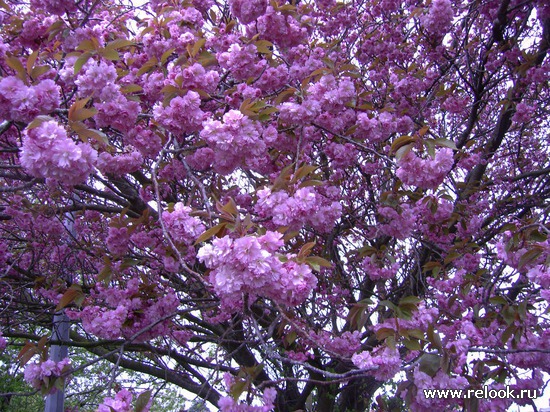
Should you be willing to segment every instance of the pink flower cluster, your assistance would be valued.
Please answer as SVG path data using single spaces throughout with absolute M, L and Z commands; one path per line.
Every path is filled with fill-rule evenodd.
M 418 305 L 418 310 L 414 311 L 414 315 L 410 320 L 399 318 L 390 318 L 373 326 L 372 329 L 375 333 L 381 329 L 388 328 L 396 331 L 418 329 L 424 331 L 428 329 L 429 325 L 433 325 L 439 316 L 439 310 L 436 308 L 426 308 L 425 302 L 420 302 Z
M 231 71 L 231 76 L 236 80 L 241 81 L 250 78 L 256 78 L 260 75 L 267 63 L 263 60 L 258 61 L 256 45 L 250 44 L 241 47 L 239 44 L 232 44 L 226 52 L 218 53 L 217 58 L 220 65 L 223 68 Z
M 14 76 L 8 76 L 0 80 L 0 119 L 11 120 L 27 123 L 33 120 L 37 115 L 49 113 L 60 106 L 60 88 L 53 80 L 47 79 L 42 81 L 36 85 L 31 86 L 27 86 L 18 78 Z
M 50 13 L 58 15 L 62 15 L 66 12 L 72 12 L 76 10 L 76 3 L 72 0 L 31 0 L 31 5 L 33 9 L 42 9 Z
M 320 104 L 316 100 L 306 99 L 300 104 L 293 102 L 285 102 L 279 105 L 279 119 L 285 124 L 292 125 L 290 124 L 306 125 L 318 117 L 321 111 Z
M 432 35 L 443 37 L 450 28 L 454 17 L 454 12 L 450 0 L 433 0 L 431 3 L 428 14 L 422 17 L 422 22 L 427 31 Z
M 367 275 L 372 280 L 386 280 L 394 278 L 399 268 L 399 263 L 394 263 L 388 267 L 381 266 L 374 258 L 367 256 L 363 261 L 362 265 Z
M 550 268 L 544 265 L 536 265 L 527 271 L 527 276 L 531 281 L 540 285 L 545 289 L 550 289 Z
M 155 120 L 165 127 L 171 132 L 179 136 L 183 134 L 188 134 L 196 132 L 201 129 L 201 126 L 205 117 L 205 113 L 200 109 L 201 101 L 199 94 L 193 91 L 188 91 L 183 97 L 179 96 L 172 99 L 169 105 L 165 107 L 158 102 L 154 107 L 153 112 Z
M 116 339 L 120 337 L 128 338 L 140 333 L 135 340 L 140 341 L 150 340 L 160 335 L 168 334 L 171 323 L 169 319 L 158 322 L 175 311 L 180 303 L 173 290 L 158 291 L 152 291 L 152 295 L 156 294 L 157 298 L 144 294 L 140 289 L 139 280 L 134 278 L 127 283 L 126 289 L 114 288 L 106 288 L 99 284 L 95 285 L 97 291 L 92 291 L 91 302 L 81 312 L 67 311 L 68 316 L 74 319 L 81 318 L 83 327 L 87 332 L 104 339 Z
M 103 402 L 98 406 L 97 412 L 131 412 L 135 409 L 132 408 L 132 402 L 133 396 L 131 392 L 125 389 L 123 389 L 116 393 L 114 398 L 109 397 L 105 398 Z M 149 403 L 140 411 L 147 412 L 150 410 L 151 404 L 150 400 Z
M 263 393 L 263 406 L 256 406 L 244 404 L 240 404 L 236 401 L 230 396 L 222 397 L 218 403 L 218 405 L 220 412 L 269 412 L 273 410 L 277 392 L 275 388 L 266 388 Z
M 124 255 L 128 249 L 130 237 L 130 234 L 127 227 L 120 227 L 110 226 L 108 230 L 108 235 L 106 239 L 106 243 L 108 250 L 112 253 L 116 255 Z
M 166 211 L 162 212 L 162 218 L 167 228 L 169 233 L 176 242 L 190 245 L 205 231 L 205 227 L 199 219 L 190 215 L 192 208 L 185 206 L 183 203 L 179 202 L 175 204 L 172 212 Z
M 97 162 L 97 167 L 103 174 L 122 175 L 139 170 L 143 162 L 143 156 L 139 151 L 133 150 L 128 153 L 113 155 L 107 152 L 104 152 L 99 155 Z M 126 147 L 129 149 L 134 149 L 130 147 Z
M 308 98 L 319 102 L 322 110 L 334 113 L 341 111 L 346 103 L 350 103 L 355 98 L 356 94 L 354 83 L 347 76 L 337 80 L 333 75 L 325 75 L 320 80 L 309 87 L 308 92 Z
M 121 93 L 115 93 L 108 101 L 94 105 L 99 110 L 94 119 L 98 127 L 111 127 L 119 130 L 126 133 L 136 122 L 140 109 L 139 103 L 134 101 L 129 100 Z
M 179 65 L 175 65 L 169 66 L 169 72 L 167 78 L 164 82 L 165 85 L 171 85 L 175 87 L 178 86 L 185 89 L 200 89 L 212 94 L 217 88 L 220 76 L 217 71 L 211 70 L 207 72 L 203 66 L 197 62 L 192 65 L 184 68 Z
M 2 332 L 0 330 L 0 354 L 7 346 L 7 341 L 3 336 Z
M 242 24 L 247 24 L 252 22 L 265 13 L 267 8 L 267 0 L 230 0 L 230 9 L 232 14 L 239 19 Z
M 354 365 L 361 369 L 373 369 L 372 374 L 374 378 L 383 382 L 391 379 L 401 370 L 401 361 L 399 353 L 396 349 L 392 349 L 386 347 L 380 351 L 379 349 L 375 355 L 368 351 L 357 353 L 352 356 L 352 361 Z
M 377 117 L 370 118 L 367 113 L 359 113 L 357 116 L 356 130 L 355 135 L 372 143 L 375 143 L 383 141 L 387 139 L 394 133 L 406 133 L 415 125 L 408 115 L 398 117 L 388 112 L 383 112 L 376 116 Z
M 334 168 L 337 169 L 343 169 L 354 165 L 356 161 L 358 155 L 358 151 L 353 145 L 349 143 L 341 144 L 331 142 L 324 148 L 325 152 L 330 159 Z
M 411 151 L 409 152 L 399 160 L 399 167 L 395 174 L 406 184 L 416 186 L 423 189 L 436 189 L 442 182 L 453 166 L 453 151 L 447 147 L 437 151 L 434 159 L 429 158 L 425 159 L 420 158 Z
M 337 80 L 333 75 L 327 75 L 322 77 L 319 81 L 311 85 L 308 90 L 306 96 L 301 104 L 294 102 L 286 102 L 279 105 L 280 115 L 280 120 L 287 124 L 307 124 L 314 120 L 328 127 L 332 130 L 341 129 L 335 125 L 340 122 L 333 116 L 327 114 L 332 114 L 340 117 L 348 115 L 344 110 L 345 104 L 352 102 L 356 95 L 355 87 L 350 79 L 346 77 Z M 326 112 L 324 116 L 319 116 L 322 112 Z
M 352 356 L 356 351 L 360 349 L 361 343 L 361 335 L 359 331 L 351 332 L 347 331 L 338 336 L 326 331 L 321 331 L 313 334 L 311 337 L 319 347 L 326 350 L 340 355 L 346 357 Z
M 67 372 L 70 368 L 70 361 L 68 357 L 59 362 L 56 362 L 50 359 L 42 362 L 37 362 L 27 365 L 24 372 L 24 380 L 35 389 L 39 390 L 44 387 L 51 388 L 50 393 L 55 391 L 55 387 L 53 383 L 57 377 L 58 379 L 62 374 Z
M 200 135 L 214 151 L 214 156 L 215 160 L 214 167 L 217 172 L 223 174 L 228 174 L 240 166 L 254 167 L 259 163 L 266 154 L 266 146 L 261 137 L 263 129 L 260 123 L 252 120 L 239 111 L 235 110 L 231 110 L 223 115 L 223 123 L 218 120 L 209 119 L 204 122 Z
M 399 211 L 389 206 L 380 206 L 377 210 L 382 220 L 380 224 L 377 227 L 381 232 L 389 236 L 399 239 L 405 239 L 411 234 L 416 225 L 417 217 L 414 208 L 412 208 L 407 204 L 400 204 Z
M 102 101 L 108 101 L 119 92 L 119 86 L 115 84 L 117 77 L 117 73 L 114 64 L 101 61 L 97 63 L 91 59 L 85 66 L 86 70 L 82 73 L 80 73 L 74 83 L 78 86 L 78 95 L 84 98 L 89 97 L 97 98 Z
M 128 142 L 130 144 L 139 150 L 143 156 L 150 158 L 154 158 L 162 148 L 161 138 L 156 134 L 150 128 L 146 128 L 140 125 L 137 125 L 131 129 L 126 133 L 125 138 Z
M 446 399 L 427 399 L 424 395 L 423 389 L 464 389 L 470 386 L 467 379 L 461 376 L 453 377 L 446 374 L 441 370 L 440 370 L 432 377 L 421 371 L 417 366 L 413 373 L 415 386 L 418 388 L 417 395 L 413 397 L 413 402 L 410 406 L 412 411 L 417 412 L 424 411 L 428 408 L 436 408 L 439 410 L 445 410 L 447 406 L 456 405 L 456 400 Z
M 75 144 L 68 136 L 64 128 L 52 120 L 43 123 L 36 127 L 25 131 L 24 136 L 21 157 L 21 164 L 30 174 L 36 177 L 51 178 L 69 185 L 73 185 L 83 182 L 92 171 L 97 158 L 97 153 L 89 144 Z
M 324 233 L 328 232 L 333 228 L 336 221 L 341 215 L 342 208 L 339 202 L 333 201 L 319 193 L 315 188 L 309 186 L 297 189 L 291 197 L 286 191 L 279 191 L 273 192 L 268 188 L 257 191 L 258 200 L 254 210 L 263 218 L 272 217 L 272 222 L 278 226 L 289 226 L 294 229 L 298 229 L 307 224 Z
M 306 28 L 301 26 L 300 22 L 298 21 L 290 14 L 286 15 L 280 12 L 275 10 L 272 6 L 268 6 L 265 14 L 259 17 L 257 21 L 257 28 L 260 35 L 264 38 L 283 48 L 296 46 L 304 41 L 307 36 L 307 32 Z
M 263 406 L 256 406 L 245 404 L 239 404 L 237 400 L 230 396 L 222 397 L 218 403 L 220 412 L 269 412 L 273 410 L 277 393 L 276 389 L 272 387 L 267 387 L 263 393 Z M 230 391 L 232 387 L 236 384 L 236 379 L 228 373 L 225 373 L 223 378 L 227 391 Z
M 214 239 L 211 245 L 205 245 L 199 251 L 197 257 L 211 270 L 209 279 L 215 291 L 228 309 L 237 310 L 242 303 L 242 297 L 245 292 L 253 297 L 263 296 L 285 305 L 294 306 L 303 302 L 316 285 L 317 281 L 308 265 L 297 263 L 290 254 L 279 255 L 275 253 L 284 244 L 281 233 L 268 231 L 264 236 L 249 236 L 233 239 L 228 236 Z

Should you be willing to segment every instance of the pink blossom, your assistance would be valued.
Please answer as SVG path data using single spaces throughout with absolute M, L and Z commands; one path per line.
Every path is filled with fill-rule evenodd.
M 258 191 L 258 199 L 255 209 L 258 214 L 263 217 L 272 217 L 272 222 L 278 226 L 289 226 L 295 228 L 299 228 L 306 224 L 310 225 L 322 232 L 328 232 L 333 228 L 336 221 L 339 217 L 342 209 L 340 204 L 322 195 L 315 189 L 311 187 L 304 187 L 296 190 L 292 196 L 284 191 L 271 192 L 271 189 L 267 188 Z
M 78 92 L 81 97 L 97 97 L 101 100 L 108 101 L 118 93 L 118 87 L 114 84 L 117 78 L 116 70 L 113 64 L 102 61 L 96 64 L 93 60 L 86 64 L 86 68 L 85 72 L 79 74 L 75 82 L 78 87 Z
M 205 228 L 199 219 L 190 215 L 192 208 L 185 206 L 183 203 L 179 202 L 174 205 L 174 210 L 171 212 L 165 211 L 162 213 L 162 217 L 168 231 L 174 240 L 180 243 L 184 243 L 191 246 L 196 239 L 204 232 Z
M 232 77 L 236 80 L 245 80 L 249 78 L 255 78 L 260 75 L 266 64 L 266 62 L 257 58 L 257 48 L 252 44 L 241 46 L 238 44 L 232 44 L 226 52 L 220 53 L 218 54 L 217 58 L 221 67 L 230 71 Z
M 98 111 L 94 118 L 98 127 L 104 127 L 108 126 L 123 132 L 127 132 L 135 123 L 138 117 L 140 110 L 140 106 L 138 102 L 128 100 L 122 94 L 118 93 L 109 98 L 106 102 L 95 104 Z
M 37 115 L 50 113 L 59 106 L 60 100 L 60 89 L 53 81 L 48 79 L 42 81 L 35 86 L 27 86 L 18 78 L 14 76 L 9 76 L 0 80 L 0 108 L 4 115 L 9 120 L 13 120 L 27 123 L 34 119 Z
M 266 388 L 263 393 L 263 406 L 256 406 L 244 404 L 241 404 L 234 400 L 231 396 L 223 397 L 220 400 L 218 404 L 220 412 L 269 412 L 273 410 L 277 392 L 275 388 Z
M 76 5 L 74 1 L 70 0 L 31 0 L 31 6 L 34 8 L 42 9 L 50 13 L 58 15 L 62 15 L 66 12 L 72 12 L 76 10 Z
M 7 346 L 7 341 L 3 336 L 1 330 L 0 332 L 0 354 Z
M 358 368 L 363 369 L 372 370 L 372 374 L 378 381 L 386 381 L 393 378 L 401 369 L 401 360 L 397 350 L 386 347 L 381 350 L 376 351 L 375 355 L 368 351 L 357 353 L 352 356 L 352 361 Z
M 58 362 L 56 362 L 50 359 L 40 362 L 31 363 L 27 364 L 24 373 L 24 377 L 25 381 L 34 388 L 38 390 L 46 387 L 50 393 L 55 392 L 56 388 L 54 385 L 56 378 L 58 378 L 64 373 L 68 371 L 70 367 L 70 361 L 68 357 Z
M 43 123 L 35 128 L 25 131 L 21 157 L 21 165 L 32 175 L 38 177 L 51 178 L 66 184 L 73 185 L 80 183 L 85 180 L 91 172 L 97 158 L 97 153 L 87 144 L 75 144 L 67 135 L 66 130 L 53 120 Z
M 399 167 L 395 174 L 406 184 L 416 186 L 425 189 L 435 189 L 441 184 L 453 165 L 453 152 L 448 147 L 437 151 L 434 159 L 422 159 L 417 156 L 411 151 L 409 152 L 399 160 Z
M 121 255 L 125 254 L 128 248 L 129 242 L 129 233 L 127 227 L 117 227 L 111 226 L 108 231 L 108 235 L 106 241 L 107 246 L 110 251 L 116 255 Z
M 129 390 L 123 389 L 116 393 L 114 398 L 107 397 L 99 406 L 96 412 L 133 412 L 132 404 L 131 406 L 133 396 Z M 147 412 L 150 408 L 150 404 L 142 411 Z
M 99 155 L 97 162 L 97 167 L 103 174 L 121 175 L 137 171 L 142 165 L 143 161 L 143 157 L 140 152 L 133 150 L 128 153 L 120 154 L 114 156 L 107 152 L 104 152 Z M 128 147 L 129 150 L 133 149 L 132 147 Z
M 231 110 L 223 115 L 223 122 L 218 120 L 208 119 L 203 123 L 200 135 L 214 152 L 214 167 L 217 172 L 224 174 L 229 174 L 239 166 L 252 167 L 254 163 L 264 158 L 266 146 L 261 137 L 263 130 L 260 123 L 252 120 L 239 111 Z
M 443 37 L 450 28 L 454 16 L 454 12 L 450 0 L 433 0 L 431 3 L 428 14 L 422 17 L 422 23 L 431 35 L 435 35 Z
M 289 306 L 295 306 L 304 301 L 315 286 L 317 282 L 308 265 L 298 263 L 292 260 L 292 256 L 287 255 L 284 264 L 274 252 L 281 244 L 281 234 L 268 231 L 264 236 L 245 236 L 234 240 L 227 236 L 214 239 L 211 245 L 205 245 L 199 251 L 197 257 L 211 269 L 210 280 L 215 292 L 220 296 L 227 307 L 237 308 L 242 303 L 242 294 L 247 293 L 253 296 L 264 296 Z
M 183 97 L 177 96 L 170 101 L 169 105 L 165 107 L 160 104 L 156 104 L 153 110 L 155 120 L 161 124 L 174 134 L 179 135 L 192 133 L 200 130 L 205 114 L 200 108 L 201 102 L 199 94 L 193 91 L 188 91 Z
M 230 0 L 230 7 L 231 13 L 241 21 L 241 23 L 246 24 L 250 23 L 255 20 L 266 12 L 267 6 L 267 0 L 253 0 L 249 1 L 245 0 Z

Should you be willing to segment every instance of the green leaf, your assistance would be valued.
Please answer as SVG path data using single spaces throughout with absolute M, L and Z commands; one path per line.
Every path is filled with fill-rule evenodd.
M 206 39 L 204 38 L 200 38 L 193 46 L 190 50 L 190 53 L 189 53 L 191 57 L 195 57 L 198 53 L 201 48 L 205 45 L 206 41 Z
M 396 333 L 394 329 L 388 328 L 381 328 L 376 331 L 376 336 L 377 340 L 382 341 L 391 336 L 395 336 Z
M 419 362 L 419 371 L 423 372 L 432 377 L 434 377 L 440 368 L 441 364 L 441 357 L 436 354 L 423 354 Z
M 399 306 L 403 305 L 412 304 L 417 304 L 423 301 L 419 297 L 413 296 L 408 296 L 403 298 L 399 301 Z
M 151 398 L 151 394 L 152 394 L 151 390 L 147 390 L 139 395 L 135 403 L 135 412 L 143 412 L 147 406 Z
M 40 115 L 36 117 L 35 118 L 27 127 L 27 130 L 30 130 L 35 128 L 41 125 L 46 122 L 54 120 L 52 117 L 44 115 Z
M 112 41 L 108 43 L 105 47 L 106 48 L 118 50 L 118 49 L 130 46 L 135 46 L 135 42 L 125 39 L 120 38 Z
M 87 52 L 85 53 L 84 53 L 78 58 L 77 59 L 74 65 L 74 73 L 75 75 L 79 73 L 83 66 L 89 59 L 92 55 L 91 53 Z
M 422 348 L 422 346 L 418 340 L 413 340 L 405 339 L 403 342 L 404 346 L 410 350 L 421 350 Z
M 236 400 L 238 400 L 240 396 L 244 391 L 248 385 L 248 383 L 244 380 L 238 380 L 231 386 L 230 391 L 230 395 Z
M 118 52 L 116 50 L 108 48 L 103 48 L 105 49 L 100 50 L 99 54 L 106 59 L 113 61 L 117 61 L 120 60 L 120 56 Z
M 347 317 L 347 322 L 349 322 L 351 327 L 356 330 L 361 330 L 365 325 L 367 321 L 367 316 L 366 312 L 369 305 L 374 303 L 369 299 L 363 299 L 357 303 L 351 308 Z
M 294 343 L 297 337 L 297 332 L 293 330 L 291 331 L 285 335 L 284 339 L 285 347 L 287 347 Z
M 451 140 L 443 138 L 438 138 L 434 140 L 435 145 L 441 147 L 445 147 L 450 148 L 454 150 L 458 150 L 455 143 Z
M 329 261 L 321 257 L 317 256 L 307 256 L 304 262 L 311 266 L 314 270 L 319 271 L 321 267 L 326 267 L 331 268 L 333 264 Z
M 398 310 L 397 309 L 397 307 L 395 304 L 388 300 L 384 300 L 380 302 L 379 305 L 384 306 L 394 311 Z
M 394 140 L 391 146 L 391 153 L 395 153 L 402 147 L 410 144 L 415 142 L 416 138 L 406 135 L 402 136 L 401 136 Z
M 7 65 L 15 71 L 20 79 L 25 82 L 27 81 L 27 74 L 24 67 L 20 60 L 16 57 L 11 55 L 12 54 L 6 54 L 5 60 Z
M 227 223 L 223 222 L 207 230 L 198 237 L 194 244 L 195 245 L 199 244 L 208 240 L 219 233 L 226 227 Z
M 489 299 L 489 302 L 493 304 L 505 305 L 508 303 L 506 299 L 504 297 L 500 296 L 496 296 Z
M 523 269 L 527 264 L 532 263 L 541 255 L 542 251 L 543 251 L 541 247 L 534 247 L 534 248 L 530 250 L 523 254 L 519 260 L 518 267 L 519 270 Z
M 316 166 L 308 165 L 304 165 L 297 169 L 296 173 L 294 175 L 292 180 L 294 181 L 298 181 L 317 170 L 319 168 Z
M 512 325 L 508 326 L 502 334 L 501 339 L 502 344 L 505 345 L 511 337 L 516 331 L 518 328 L 514 325 L 516 324 L 510 324 Z
M 38 49 L 28 56 L 26 64 L 27 72 L 29 74 L 34 66 L 36 61 L 38 57 Z
M 272 54 L 272 50 L 273 44 L 270 42 L 266 40 L 259 40 L 254 43 L 256 47 L 258 52 L 262 54 L 266 54 L 268 55 Z
M 66 291 L 63 295 L 58 304 L 56 307 L 55 311 L 58 311 L 62 309 L 72 303 L 75 299 L 83 294 L 82 289 L 79 285 L 71 285 Z

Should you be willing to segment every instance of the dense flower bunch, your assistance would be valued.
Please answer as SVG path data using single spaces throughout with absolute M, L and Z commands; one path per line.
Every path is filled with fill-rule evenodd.
M 100 285 L 96 286 L 97 292 L 92 295 L 94 304 L 89 304 L 81 311 L 68 311 L 69 316 L 74 319 L 80 319 L 85 330 L 104 339 L 116 339 L 121 337 L 132 338 L 137 341 L 145 341 L 167 333 L 172 323 L 167 318 L 177 309 L 178 300 L 174 292 L 170 290 L 164 292 L 155 299 L 148 296 L 144 296 L 137 279 L 133 279 L 128 282 L 126 289 L 106 288 Z
M 104 399 L 102 403 L 98 407 L 96 412 L 132 412 L 135 410 L 132 406 L 133 394 L 129 391 L 125 389 L 122 389 L 115 394 L 114 398 L 108 397 Z M 139 410 L 143 412 L 148 412 L 151 407 L 151 401 L 149 400 L 146 404 L 142 404 Z
M 8 76 L 0 79 L 0 119 L 5 120 L 13 120 L 23 122 L 31 122 L 37 115 L 50 113 L 60 106 L 60 88 L 52 79 L 46 79 L 35 85 L 28 86 L 24 84 L 22 80 L 14 76 Z
M 50 393 L 56 390 L 55 382 L 57 378 L 60 378 L 62 374 L 66 373 L 70 368 L 71 363 L 69 358 L 65 358 L 59 362 L 56 362 L 50 359 L 40 362 L 31 363 L 26 366 L 24 373 L 24 378 L 27 383 L 35 389 L 40 390 L 44 390 Z
M 234 110 L 231 110 L 223 115 L 222 123 L 218 120 L 210 119 L 204 122 L 200 135 L 208 144 L 214 152 L 213 166 L 216 171 L 223 174 L 228 174 L 240 166 L 253 168 L 258 166 L 262 162 L 266 147 L 261 137 L 262 133 L 262 128 L 260 124 L 250 119 L 239 111 Z
M 76 144 L 68 136 L 64 128 L 55 121 L 51 120 L 43 123 L 36 127 L 26 131 L 22 145 L 21 164 L 32 176 L 55 179 L 61 183 L 72 185 L 83 182 L 92 171 L 97 158 L 97 153 L 89 144 Z
M 294 306 L 303 302 L 315 286 L 317 281 L 308 265 L 297 263 L 291 254 L 276 255 L 276 251 L 283 246 L 282 234 L 268 231 L 264 236 L 246 236 L 234 239 L 228 236 L 214 239 L 211 245 L 205 245 L 198 251 L 198 258 L 205 263 L 208 268 L 212 269 L 209 278 L 214 290 L 220 297 L 227 307 L 236 309 L 243 304 L 243 294 L 266 297 L 285 305 Z
M 411 151 L 401 158 L 399 162 L 399 167 L 395 173 L 404 183 L 426 189 L 435 189 L 441 184 L 453 165 L 453 154 L 451 149 L 445 148 L 437 151 L 434 159 L 423 159 L 418 157 L 415 153 Z
M 263 392 L 263 406 L 256 406 L 240 403 L 231 396 L 227 396 L 220 399 L 219 406 L 221 412 L 268 412 L 273 410 L 276 396 L 276 392 L 275 388 L 271 387 L 265 389 Z M 224 374 L 224 382 L 228 390 L 237 382 L 228 374 Z
M 381 381 L 385 381 L 393 378 L 401 369 L 401 360 L 397 351 L 389 348 L 383 348 L 374 355 L 367 351 L 360 352 L 353 355 L 352 358 L 353 363 L 359 368 L 364 369 L 372 369 L 372 375 L 377 379 Z
M 230 2 L 230 9 L 232 14 L 240 20 L 243 24 L 247 24 L 252 22 L 257 19 L 265 13 L 267 8 L 267 0 L 260 0 L 248 1 L 238 0 L 234 0 Z
M 87 349 L 84 367 L 98 358 L 179 387 L 206 402 L 225 411 L 306 410 L 391 410 L 380 390 L 403 402 L 401 409 L 453 408 L 448 400 L 422 398 L 423 388 L 546 387 L 550 371 L 549 334 L 550 273 L 548 139 L 550 112 L 550 8 L 547 0 L 520 1 L 396 0 L 365 1 L 205 0 L 98 1 L 0 0 L 0 347 L 8 357 L 20 345 L 22 366 L 39 353 L 43 362 L 52 343 L 42 332 L 57 329 L 50 315 L 62 311 L 71 318 L 68 344 Z M 27 366 L 29 383 L 47 392 L 62 373 L 49 361 Z M 106 398 L 99 410 L 144 410 L 145 396 L 135 399 L 125 390 Z M 501 410 L 530 400 L 486 400 L 479 403 L 479 410 Z M 98 402 L 82 392 L 74 403 L 91 410 Z M 399 389 L 385 384 L 399 379 Z
M 164 107 L 160 104 L 157 104 L 154 109 L 154 115 L 156 120 L 171 132 L 177 135 L 199 131 L 206 114 L 200 108 L 200 96 L 195 91 L 189 91 L 183 96 L 178 96 L 172 99 L 168 106 Z
M 327 232 L 331 230 L 341 213 L 341 205 L 336 201 L 332 201 L 328 198 L 322 195 L 312 187 L 304 187 L 296 190 L 291 197 L 286 191 L 280 191 L 272 192 L 270 188 L 263 189 L 258 191 L 258 201 L 256 204 L 255 209 L 261 217 L 272 217 L 272 222 L 278 226 L 288 226 L 294 229 L 299 229 L 307 224 L 322 232 Z

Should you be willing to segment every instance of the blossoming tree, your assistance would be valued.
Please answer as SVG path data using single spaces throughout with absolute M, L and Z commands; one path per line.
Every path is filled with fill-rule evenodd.
M 390 410 L 397 400 L 412 410 L 506 410 L 511 404 L 531 405 L 533 396 L 516 399 L 428 399 L 422 389 L 435 388 L 541 390 L 550 371 L 549 141 L 550 8 L 546 0 L 325 0 L 313 1 L 251 0 L 155 0 L 139 6 L 117 1 L 1 0 L 0 5 L 0 244 L 1 348 L 17 346 L 28 384 L 45 394 L 62 388 L 65 380 L 99 360 L 166 381 L 224 411 L 329 411 Z M 129 389 L 111 381 L 98 411 L 146 411 L 154 402 L 155 387 L 136 399 Z M 71 321 L 69 340 L 53 340 L 54 314 L 63 312 Z M 69 359 L 55 363 L 47 353 L 51 345 L 69 346 Z M 71 346 L 87 349 L 91 362 L 70 362 Z M 384 397 L 378 390 L 394 380 L 400 384 Z

